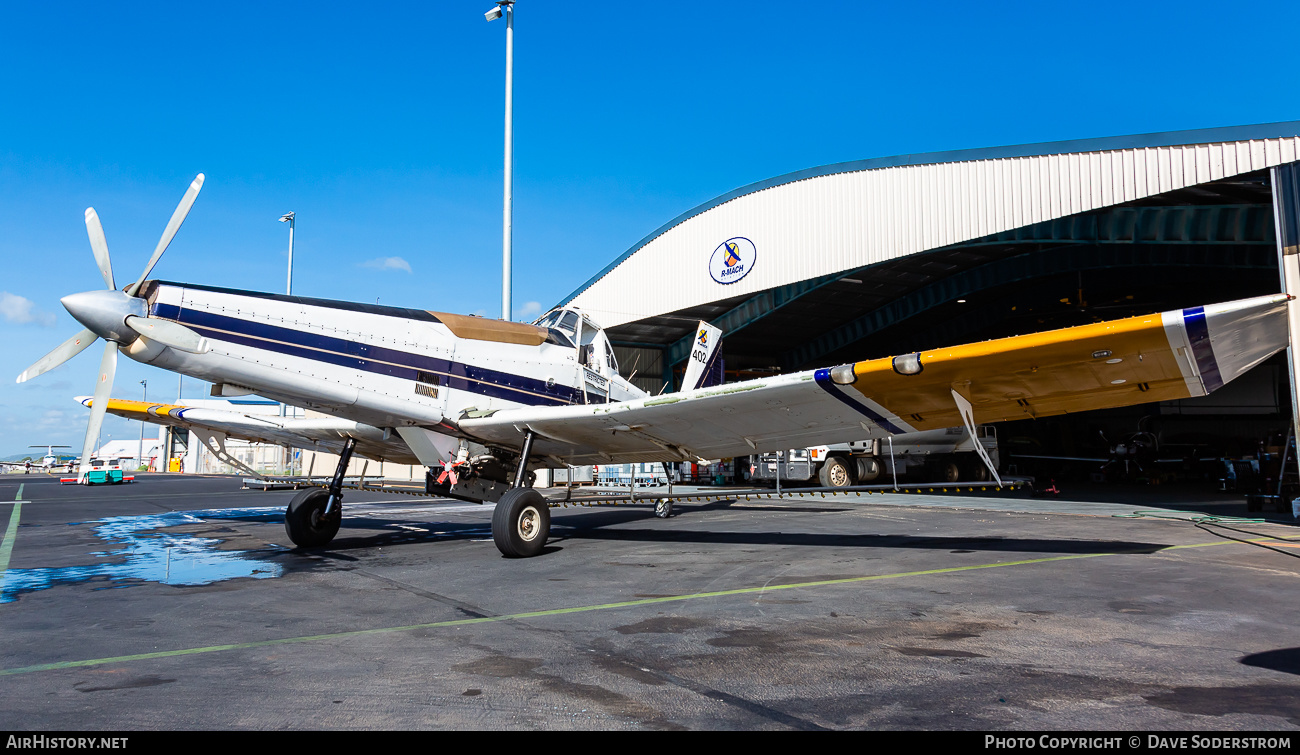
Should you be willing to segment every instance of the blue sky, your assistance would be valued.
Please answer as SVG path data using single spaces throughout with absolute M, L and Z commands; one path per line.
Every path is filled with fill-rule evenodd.
M 118 282 L 136 278 L 187 183 L 201 171 L 208 179 L 193 211 L 153 277 L 282 292 L 288 236 L 280 214 L 297 212 L 294 293 L 454 312 L 500 314 L 500 276 L 504 21 L 484 22 L 488 0 L 386 4 L 250 3 L 5 4 L 0 11 L 0 375 L 13 376 L 79 328 L 57 302 L 64 294 L 103 287 L 86 240 L 82 212 L 93 205 L 103 220 Z M 895 154 L 1300 119 L 1294 63 L 1272 30 L 1294 28 L 1300 16 L 1296 3 L 981 3 L 839 4 L 571 3 L 519 0 L 516 16 L 514 314 L 524 320 L 555 303 L 657 226 L 700 203 L 745 184 L 816 165 Z M 21 386 L 0 378 L 0 456 L 43 442 L 80 445 L 85 413 L 70 397 L 91 392 L 100 348 L 94 346 L 58 370 Z M 153 398 L 175 398 L 175 375 L 121 359 L 115 395 L 138 398 L 144 378 Z M 103 435 L 136 437 L 139 426 L 109 417 Z M 207 387 L 187 380 L 186 396 L 196 397 Z

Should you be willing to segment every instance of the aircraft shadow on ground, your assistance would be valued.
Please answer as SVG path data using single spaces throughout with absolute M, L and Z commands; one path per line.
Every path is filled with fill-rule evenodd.
M 676 529 L 614 529 L 592 528 L 561 532 L 551 540 L 597 540 L 639 542 L 750 545 L 788 545 L 810 547 L 888 548 L 1070 554 L 1127 553 L 1144 554 L 1157 552 L 1169 546 L 1162 544 L 1116 541 L 951 536 L 925 536 L 862 534 L 772 532 L 718 532 Z
M 562 509 L 553 512 L 550 542 L 556 544 L 569 540 L 751 545 L 790 545 L 806 547 L 832 547 L 955 550 L 1076 555 L 1108 553 L 1153 553 L 1166 548 L 1165 544 L 1127 541 L 955 536 L 931 536 L 773 531 L 723 532 L 679 527 L 685 520 L 675 516 L 655 528 L 622 529 L 616 526 L 655 519 L 651 508 L 611 508 L 569 513 Z M 344 519 L 344 529 L 336 539 L 318 552 L 342 552 L 386 546 L 456 540 L 479 540 L 492 538 L 489 523 L 422 522 L 404 519 L 388 519 L 371 517 Z M 713 502 L 704 506 L 692 506 L 683 513 L 748 507 L 728 506 L 723 502 Z M 379 530 L 375 535 L 360 535 L 357 530 Z M 792 513 L 807 513 L 809 508 L 787 509 Z M 763 509 L 784 510 L 776 506 Z
M 682 528 L 674 525 L 684 521 L 675 516 L 662 527 L 654 529 L 613 529 L 608 526 L 653 518 L 651 510 L 625 510 L 584 513 L 557 518 L 553 511 L 552 523 L 564 526 L 558 531 L 553 530 L 551 540 L 580 539 L 644 542 L 674 542 L 763 545 L 792 545 L 816 547 L 907 548 L 943 550 L 1076 554 L 1117 553 L 1153 553 L 1169 547 L 1165 544 L 1129 541 L 955 536 L 924 536 L 836 533 L 816 533 L 783 531 L 723 532 Z M 795 513 L 848 511 L 852 508 L 758 506 L 722 501 L 678 509 L 682 515 L 721 510 L 758 510 Z M 612 513 L 623 514 L 616 521 Z
M 1245 656 L 1238 661 L 1245 665 L 1296 675 L 1300 675 L 1300 648 L 1293 647 L 1261 652 Z

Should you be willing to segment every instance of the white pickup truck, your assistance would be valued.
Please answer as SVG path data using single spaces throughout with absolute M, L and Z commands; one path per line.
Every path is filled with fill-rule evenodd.
M 823 487 L 838 487 L 892 481 L 895 476 L 912 481 L 928 481 L 950 483 L 961 481 L 982 482 L 991 479 L 989 471 L 975 450 L 974 441 L 964 426 L 895 435 L 889 438 L 797 449 L 751 457 L 749 479 L 756 481 L 775 481 L 779 470 L 782 482 L 799 482 L 817 479 Z M 1000 463 L 995 428 L 989 424 L 976 427 L 977 437 L 996 468 Z

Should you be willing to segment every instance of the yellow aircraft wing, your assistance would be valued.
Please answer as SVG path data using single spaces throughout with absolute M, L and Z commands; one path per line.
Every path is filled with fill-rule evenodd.
M 519 448 L 527 431 L 535 432 L 534 452 L 559 463 L 579 464 L 724 458 L 752 453 L 878 437 L 912 431 L 1069 413 L 1206 395 L 1287 346 L 1287 296 L 1279 294 L 848 364 L 837 367 L 612 404 L 502 410 L 486 416 L 467 415 L 458 421 L 461 428 L 487 442 Z
M 339 453 L 349 436 L 357 440 L 356 453 L 367 458 L 405 463 L 416 463 L 416 458 L 399 436 L 365 424 L 331 417 L 291 418 L 245 413 L 234 411 L 109 398 L 106 412 L 129 419 L 193 430 L 201 436 L 213 434 L 250 441 Z M 90 397 L 77 397 L 78 402 L 89 408 L 93 402 Z

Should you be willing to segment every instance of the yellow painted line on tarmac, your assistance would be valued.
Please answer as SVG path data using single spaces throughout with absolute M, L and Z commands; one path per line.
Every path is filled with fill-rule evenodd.
M 453 620 L 249 642 L 237 643 L 82 660 L 48 663 L 0 670 L 0 676 L 4 676 L 115 663 L 282 645 L 350 638 L 423 629 L 441 628 L 626 608 L 720 597 L 771 592 L 779 590 L 850 584 L 900 578 L 955 573 L 994 568 L 1029 565 L 1124 554 L 1117 553 L 1082 554 L 944 568 L 778 585 L 772 585 L 651 598 L 583 606 L 534 611 L 497 616 Z
M 799 589 L 946 574 L 1122 555 L 1147 555 L 1146 551 L 1117 551 L 1102 553 L 1069 555 L 895 573 L 723 590 L 518 613 L 496 616 L 472 618 L 302 636 L 240 643 L 236 643 L 81 660 L 46 663 L 0 670 L 0 677 L 39 672 L 154 659 L 352 638 L 417 630 L 453 627 L 645 606 L 694 600 Z M 1243 544 L 1239 541 L 1224 540 L 1202 543 L 1168 546 L 1159 551 L 1237 544 Z M 1279 538 L 1256 538 L 1250 542 L 1272 541 Z

